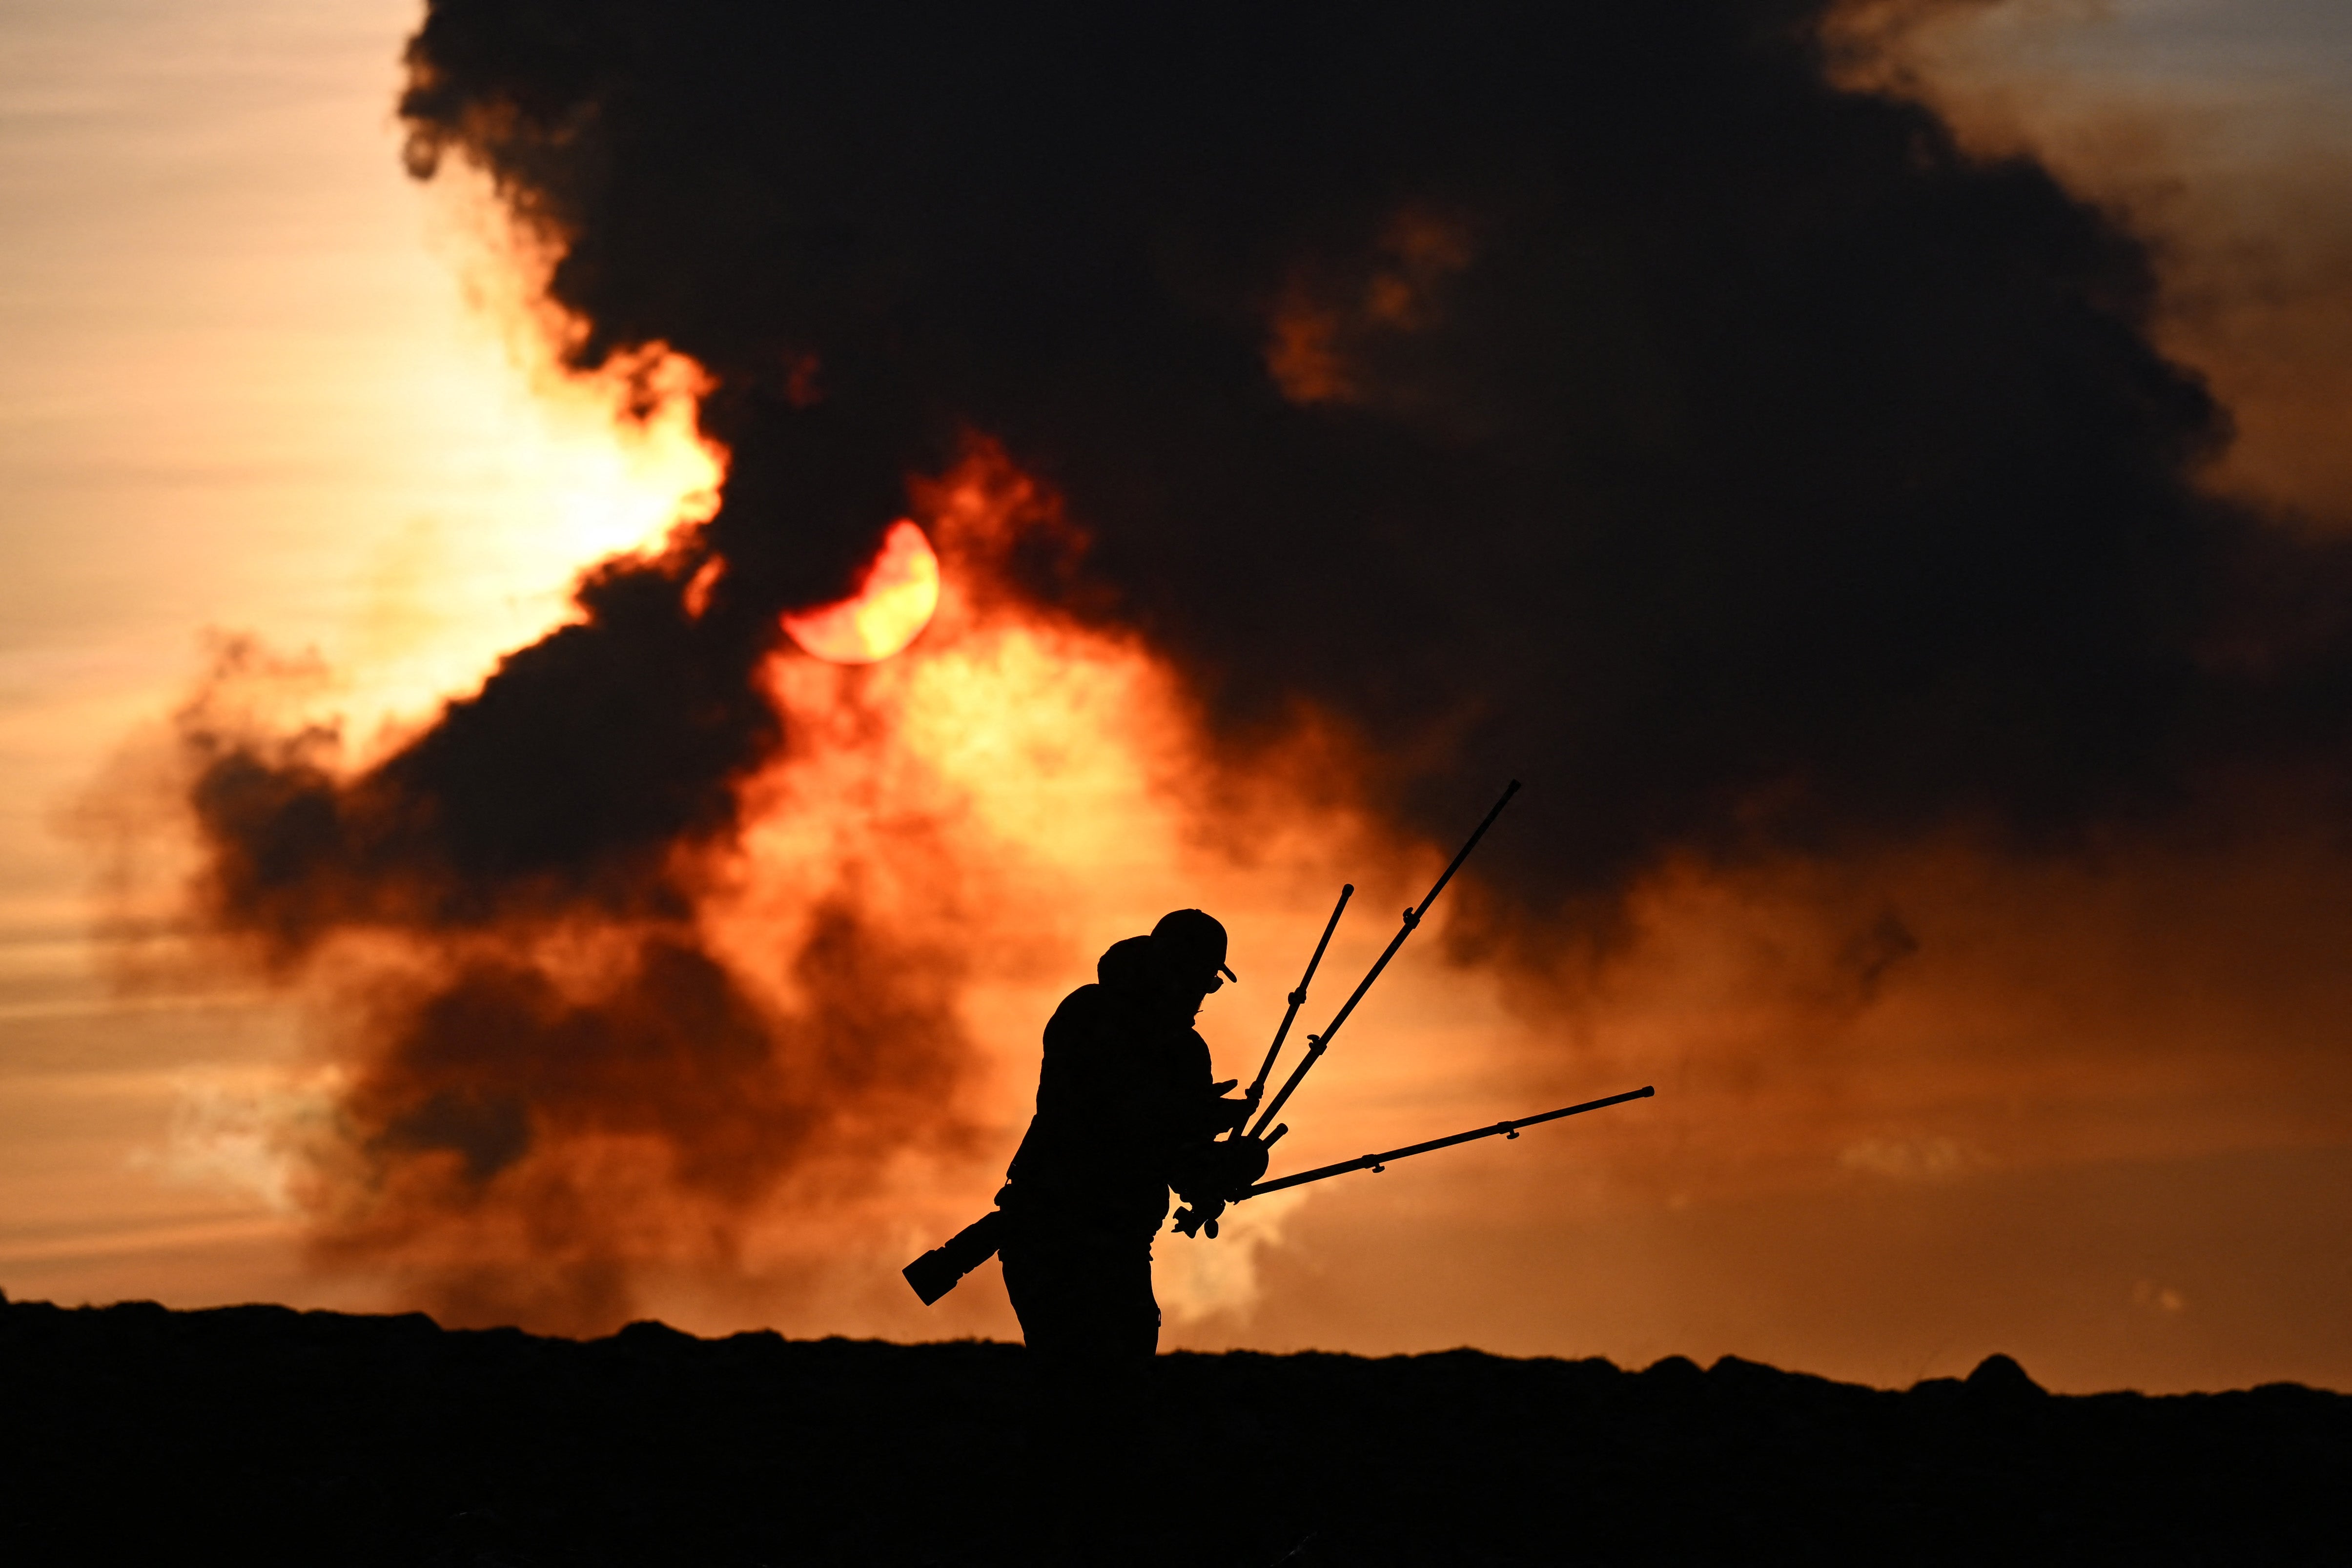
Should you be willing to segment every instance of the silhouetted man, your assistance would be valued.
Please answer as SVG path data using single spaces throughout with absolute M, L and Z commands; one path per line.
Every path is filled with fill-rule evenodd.
M 1233 1196 L 1265 1173 L 1265 1148 L 1253 1141 L 1212 1142 L 1245 1113 L 1242 1100 L 1223 1098 L 1234 1082 L 1213 1082 L 1210 1052 L 1192 1025 L 1205 998 L 1233 975 L 1223 925 L 1200 910 L 1171 912 L 1147 936 L 1124 939 L 1101 955 L 1097 982 L 1070 993 L 1046 1025 L 1036 1113 L 1012 1165 L 1003 1194 L 1003 1275 L 1036 1366 L 1058 1463 L 1082 1462 L 1115 1492 L 1139 1440 L 1141 1384 L 1156 1349 L 1160 1319 L 1150 1280 L 1150 1245 L 1168 1212 L 1171 1186 L 1189 1198 Z

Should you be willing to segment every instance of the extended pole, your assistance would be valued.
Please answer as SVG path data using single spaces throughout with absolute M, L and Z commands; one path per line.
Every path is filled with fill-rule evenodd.
M 1307 1053 L 1272 1103 L 1260 1113 L 1250 1135 L 1261 1137 L 1383 970 L 1521 786 L 1514 779 L 1419 904 L 1403 912 L 1402 926 L 1335 1017 L 1320 1034 L 1309 1034 Z
M 1288 1006 L 1263 1062 L 1246 1093 L 1247 1109 L 1232 1133 L 1236 1139 L 1261 1101 L 1268 1079 L 1299 1009 L 1307 999 L 1308 988 L 1354 888 L 1351 883 L 1344 885 L 1298 985 L 1286 998 Z
M 1499 1134 L 1515 1139 L 1522 1128 L 1654 1095 L 1654 1086 L 1645 1086 L 1641 1089 L 1531 1116 L 1494 1124 L 1255 1184 L 1239 1196 L 1234 1202 L 1367 1168 L 1378 1174 L 1388 1162 Z

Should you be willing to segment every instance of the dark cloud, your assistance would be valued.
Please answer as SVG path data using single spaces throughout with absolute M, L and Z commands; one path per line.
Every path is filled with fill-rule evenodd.
M 955 1153 L 970 1134 L 955 1097 L 973 1057 L 955 1007 L 966 964 L 954 949 L 883 926 L 849 885 L 803 888 L 806 917 L 775 930 L 770 987 L 750 981 L 697 916 L 707 864 L 732 841 L 735 780 L 777 745 L 777 716 L 751 684 L 749 644 L 685 613 L 674 561 L 593 572 L 581 592 L 590 617 L 509 658 L 477 695 L 449 704 L 435 725 L 372 768 L 346 770 L 331 728 L 273 736 L 239 712 L 240 685 L 285 674 L 247 642 L 227 644 L 206 695 L 179 716 L 195 821 L 207 852 L 197 895 L 206 919 L 281 979 L 305 974 L 339 936 L 362 944 L 322 973 L 349 1069 L 307 1185 L 316 1257 L 331 1266 L 391 1267 L 415 1299 L 453 1322 L 530 1322 L 562 1332 L 604 1332 L 629 1317 L 646 1270 L 736 1267 L 743 1226 L 798 1177 L 823 1171 L 833 1193 L 856 1189 L 900 1149 Z
M 312 1240 L 323 1260 L 406 1263 L 426 1303 L 461 1322 L 533 1320 L 574 1332 L 608 1327 L 631 1308 L 630 1280 L 646 1266 L 730 1267 L 742 1225 L 793 1176 L 830 1161 L 856 1181 L 876 1157 L 912 1142 L 950 1142 L 961 1131 L 945 1101 L 971 1054 L 953 1009 L 964 969 L 953 954 L 880 933 L 849 903 L 826 902 L 788 967 L 800 1004 L 788 1011 L 757 997 L 687 928 L 635 933 L 582 962 L 552 964 L 546 949 L 509 940 L 449 952 L 425 972 L 377 976 L 352 1013 L 364 1049 L 339 1103 L 339 1145 Z
M 2250 701 L 2198 657 L 2251 526 L 2186 482 L 2227 437 L 2226 416 L 2147 340 L 2153 281 L 2144 248 L 2029 162 L 1971 162 L 1926 109 L 1825 86 L 1811 4 L 1201 7 L 1151 16 L 1091 6 L 811 6 L 442 0 L 412 47 L 414 166 L 470 157 L 561 246 L 551 293 L 579 319 L 582 365 L 660 340 L 693 355 L 720 381 L 708 419 L 737 465 L 708 542 L 730 563 L 729 591 L 761 611 L 835 595 L 896 510 L 899 486 L 976 428 L 1062 493 L 1115 612 L 1180 659 L 1235 735 L 1305 699 L 1357 724 L 1394 771 L 1376 783 L 1416 820 L 1448 826 L 1506 772 L 1538 779 L 1512 853 L 1484 868 L 1538 907 L 1612 890 L 1668 846 L 1837 843 L 1977 815 L 2041 841 L 2184 789 L 2214 706 Z
M 587 617 L 508 657 L 478 694 L 447 703 L 434 726 L 362 776 L 347 779 L 333 766 L 336 735 L 317 729 L 288 737 L 259 737 L 202 699 L 181 715 L 182 736 L 197 769 L 191 800 L 212 855 L 205 885 L 210 912 L 229 928 L 259 936 L 280 966 L 299 959 L 320 937 L 354 925 L 444 930 L 478 927 L 513 916 L 591 910 L 607 915 L 679 915 L 688 904 L 672 874 L 678 852 L 725 840 L 736 824 L 731 785 L 775 749 L 782 727 L 750 675 L 773 629 L 754 637 L 719 615 L 690 616 L 684 605 L 685 559 L 611 564 L 587 574 L 577 592 Z M 262 658 L 249 643 L 230 644 L 215 681 L 235 681 Z

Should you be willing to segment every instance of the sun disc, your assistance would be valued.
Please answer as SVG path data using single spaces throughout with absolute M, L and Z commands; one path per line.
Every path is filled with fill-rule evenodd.
M 875 663 L 892 656 L 907 647 L 929 622 L 938 607 L 940 583 L 938 559 L 921 528 L 908 518 L 894 522 L 854 595 L 838 602 L 782 616 L 782 626 L 796 645 L 818 659 L 843 664 Z

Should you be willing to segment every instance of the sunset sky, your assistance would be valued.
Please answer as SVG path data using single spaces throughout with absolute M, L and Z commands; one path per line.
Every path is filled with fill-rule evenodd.
M 205 925 L 182 737 L 335 723 L 329 769 L 368 769 L 559 622 L 582 570 L 710 516 L 725 457 L 694 434 L 695 365 L 642 361 L 643 418 L 623 416 L 629 387 L 557 368 L 536 256 L 457 156 L 428 183 L 403 172 L 400 50 L 421 19 L 415 5 L 11 0 L 0 11 L 0 1287 L 18 1300 L 287 1302 L 598 1333 L 614 1311 L 691 1328 L 924 1338 L 1016 1333 L 992 1264 L 926 1312 L 896 1270 L 985 1208 L 1025 1117 L 1042 1020 L 1108 943 L 1193 904 L 1227 920 L 1241 976 L 1202 1015 L 1221 1077 L 1251 1071 L 1341 880 L 1360 888 L 1301 1025 L 1319 1025 L 1453 847 L 1422 813 L 1377 810 L 1360 734 L 1295 713 L 1254 766 L 1219 774 L 1222 710 L 1144 629 L 1007 607 L 987 565 L 1066 526 L 1010 455 L 975 448 L 952 473 L 910 476 L 938 564 L 897 534 L 881 572 L 938 617 L 906 653 L 864 664 L 781 653 L 760 677 L 793 743 L 745 787 L 740 841 L 694 873 L 695 938 L 758 1009 L 819 1018 L 827 930 L 845 900 L 924 989 L 866 1021 L 895 1039 L 887 1089 L 756 1193 L 674 1207 L 651 1154 L 618 1135 L 570 1149 L 635 1205 L 614 1254 L 551 1240 L 529 1207 L 366 1212 L 343 1166 L 394 1086 L 374 1038 L 416 958 L 371 927 L 275 970 Z M 2352 865 L 2341 777 L 2252 770 L 2216 786 L 2230 811 L 2182 821 L 2123 813 L 2056 849 L 2022 848 L 1962 810 L 1863 842 L 1712 856 L 1695 832 L 1627 871 L 1621 907 L 1528 960 L 1435 928 L 1412 943 L 1300 1098 L 1277 1172 L 1654 1082 L 1657 1099 L 1242 1207 L 1220 1240 L 1158 1245 L 1168 1346 L 1748 1358 L 1895 1386 L 2008 1352 L 2053 1388 L 2205 1388 L 2290 1379 L 2352 1388 Z M 2198 482 L 2315 549 L 2352 535 L 2352 19 L 2339 5 L 2178 0 L 2012 4 L 1893 23 L 1864 12 L 1850 78 L 1919 94 L 1983 158 L 2026 152 L 2156 246 L 2158 347 L 2202 373 L 2238 430 Z M 1301 406 L 1349 396 L 1328 318 L 1291 302 L 1269 371 Z M 1508 890 L 1578 783 L 1534 770 L 1477 862 Z M 570 928 L 533 974 L 652 973 L 663 938 Z M 1463 266 L 1435 222 L 1381 241 L 1412 288 Z M 553 1277 L 620 1270 L 588 1294 L 528 1283 L 537 1259 Z M 712 1121 L 759 1162 L 759 1105 Z M 605 1087 L 549 1087 L 535 1113 L 568 1116 Z M 1464 830 L 1502 778 L 1459 779 Z M 797 1079 L 777 1087 L 776 1117 L 814 1116 Z

